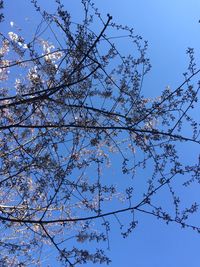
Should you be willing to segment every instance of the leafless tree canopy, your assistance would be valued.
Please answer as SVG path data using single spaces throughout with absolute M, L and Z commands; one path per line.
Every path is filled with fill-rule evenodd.
M 195 64 L 193 49 L 188 48 L 189 65 L 183 77 L 183 82 L 176 88 L 167 87 L 156 97 L 148 97 L 154 89 L 145 87 L 148 91 L 146 95 L 143 87 L 145 76 L 150 74 L 151 65 L 147 56 L 147 43 L 130 28 L 114 23 L 111 15 L 101 15 L 90 0 L 82 0 L 82 22 L 76 23 L 66 7 L 56 0 L 57 10 L 50 14 L 35 0 L 30 1 L 40 20 L 31 39 L 13 26 L 10 32 L 1 32 L 0 63 L 0 121 L 0 221 L 1 233 L 0 245 L 1 251 L 0 266 L 39 266 L 43 260 L 49 263 L 44 255 L 52 255 L 65 266 L 76 266 L 86 262 L 99 263 L 109 263 L 110 259 L 106 256 L 105 251 L 109 245 L 109 232 L 112 227 L 118 227 L 123 237 L 127 237 L 137 225 L 139 215 L 145 213 L 160 219 L 167 223 L 177 223 L 182 227 L 200 231 L 200 226 L 193 224 L 192 214 L 199 211 L 197 200 L 185 203 L 183 194 L 183 203 L 180 194 L 186 190 L 192 190 L 200 181 L 200 162 L 197 154 L 186 160 L 187 147 L 196 149 L 200 144 L 197 100 L 199 89 L 198 75 L 200 71 Z M 4 8 L 1 0 L 0 7 Z

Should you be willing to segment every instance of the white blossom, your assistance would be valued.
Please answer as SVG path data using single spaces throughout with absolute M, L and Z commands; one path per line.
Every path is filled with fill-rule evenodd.
M 54 62 L 62 57 L 62 53 L 61 51 L 57 51 L 53 52 L 51 51 L 56 48 L 55 47 L 53 44 L 49 44 L 48 41 L 46 41 L 42 40 L 42 44 L 43 50 L 45 54 L 45 56 L 44 57 L 46 61 L 52 61 L 54 64 Z
M 16 33 L 12 32 L 8 32 L 8 35 L 11 40 L 17 42 L 18 40 L 18 35 Z
M 0 49 L 0 56 L 4 56 L 5 54 L 9 52 L 9 42 L 6 40 L 4 40 L 1 48 Z
M 15 33 L 13 32 L 8 32 L 8 35 L 10 39 L 14 42 L 15 42 L 21 47 L 25 49 L 27 49 L 28 48 L 26 42 L 25 44 L 23 39 L 24 38 L 22 38 Z
M 35 66 L 34 68 L 30 69 L 29 70 L 28 74 L 28 78 L 32 83 L 36 84 L 40 82 L 40 78 L 37 71 L 37 67 Z
M 21 85 L 21 80 L 17 78 L 15 80 L 15 88 L 18 89 Z

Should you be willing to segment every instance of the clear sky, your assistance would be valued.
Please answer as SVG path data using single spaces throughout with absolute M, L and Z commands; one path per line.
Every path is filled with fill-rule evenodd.
M 113 20 L 120 24 L 126 24 L 134 28 L 136 33 L 142 35 L 144 39 L 148 40 L 149 46 L 148 54 L 152 65 L 152 69 L 145 81 L 143 89 L 148 95 L 159 95 L 159 93 L 165 86 L 169 85 L 173 88 L 178 86 L 183 80 L 183 73 L 186 69 L 188 61 L 185 52 L 188 46 L 195 48 L 196 59 L 198 63 L 200 56 L 200 25 L 198 21 L 200 18 L 200 0 L 140 0 L 96 0 L 95 3 L 102 13 L 109 13 L 113 16 Z M 113 229 L 110 235 L 110 245 L 111 249 L 108 253 L 112 260 L 111 267 L 180 267 L 196 267 L 200 265 L 199 255 L 200 239 L 200 235 L 190 230 L 182 230 L 179 226 L 171 224 L 167 226 L 161 221 L 146 215 L 139 215 L 139 224 L 133 233 L 127 239 L 123 239 L 118 233 L 118 229 Z M 5 7 L 6 20 L 15 21 L 23 27 L 24 18 L 31 16 L 30 6 L 25 4 L 25 0 L 6 0 Z M 46 1 L 48 7 L 51 7 L 52 1 Z M 76 2 L 71 0 L 73 9 L 76 6 Z M 88 264 L 83 266 L 89 267 L 92 265 Z M 192 154 L 191 150 L 187 153 Z M 196 190 L 195 194 L 199 193 Z
M 149 54 L 152 65 L 152 69 L 145 83 L 145 89 L 155 94 L 168 85 L 173 87 L 179 85 L 183 78 L 182 74 L 185 70 L 187 63 L 187 57 L 185 54 L 187 47 L 195 47 L 197 60 L 199 61 L 200 49 L 199 43 L 200 41 L 200 25 L 198 22 L 199 18 L 200 2 L 197 0 L 190 1 L 184 0 L 173 0 L 163 1 L 157 0 L 141 1 L 129 0 L 118 1 L 110 0 L 112 1 L 96 1 L 97 6 L 101 2 L 101 10 L 111 13 L 118 22 L 127 24 L 133 26 L 136 32 L 149 42 Z M 118 237 L 111 239 L 111 243 L 113 259 L 112 267 L 130 266 L 139 267 L 174 267 L 178 266 L 185 267 L 194 267 L 199 266 L 199 257 L 200 235 L 188 230 L 184 230 L 175 225 L 166 226 L 163 222 L 143 215 L 139 224 L 134 233 L 127 239 L 123 240 Z

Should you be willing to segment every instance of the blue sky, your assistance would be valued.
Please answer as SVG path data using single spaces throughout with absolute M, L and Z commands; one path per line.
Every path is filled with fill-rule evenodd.
M 134 0 L 97 0 L 95 3 L 102 13 L 109 13 L 113 16 L 113 20 L 120 24 L 126 24 L 134 28 L 136 33 L 142 35 L 145 40 L 148 40 L 149 44 L 148 54 L 152 65 L 152 69 L 145 81 L 143 89 L 146 94 L 150 96 L 158 95 L 168 85 L 175 89 L 183 80 L 182 73 L 186 70 L 188 61 L 185 52 L 188 47 L 194 47 L 197 61 L 199 63 L 200 53 L 200 25 L 198 22 L 199 18 L 200 2 L 197 0 L 169 0 L 165 1 L 157 0 L 142 0 L 138 1 Z M 118 232 L 116 223 L 110 235 L 110 251 L 108 252 L 112 260 L 111 267 L 120 267 L 124 266 L 137 267 L 175 267 L 179 266 L 184 267 L 195 267 L 199 265 L 199 258 L 200 236 L 191 230 L 182 230 L 179 226 L 171 224 L 167 226 L 161 221 L 146 215 L 139 215 L 139 224 L 133 233 L 127 239 L 123 239 Z M 24 18 L 33 16 L 27 3 L 23 0 L 17 1 L 7 0 L 5 4 L 5 10 L 6 20 L 14 21 L 22 27 L 25 22 Z M 76 0 L 69 4 L 74 9 L 78 1 Z M 50 9 L 52 1 L 47 1 Z M 193 151 L 189 149 L 188 153 L 192 155 Z M 196 188 L 194 194 L 199 194 Z M 92 265 L 88 264 L 84 266 L 90 267 Z M 8 23 L 6 27 L 10 27 Z
M 200 2 L 196 1 L 173 0 L 163 1 L 156 0 L 144 1 L 146 0 L 136 1 L 132 0 L 116 1 L 102 1 L 103 10 L 109 11 L 118 22 L 124 23 L 133 26 L 138 34 L 141 34 L 149 43 L 149 55 L 151 60 L 152 68 L 145 83 L 144 90 L 148 90 L 154 94 L 159 93 L 167 84 L 173 88 L 180 84 L 183 78 L 182 74 L 185 70 L 187 63 L 187 57 L 185 54 L 187 47 L 194 47 L 197 59 L 199 61 L 200 24 L 198 22 L 199 18 Z M 142 216 L 140 223 L 133 234 L 127 240 L 121 240 L 117 237 L 111 241 L 113 260 L 112 267 L 118 266 L 153 267 L 173 267 L 177 266 L 186 267 L 195 267 L 199 265 L 199 256 L 200 236 L 192 231 L 188 230 L 184 230 L 175 225 L 170 225 L 166 226 L 163 222 L 146 216 Z

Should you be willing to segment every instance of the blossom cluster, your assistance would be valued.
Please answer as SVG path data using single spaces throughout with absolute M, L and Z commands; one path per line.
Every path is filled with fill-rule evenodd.
M 51 51 L 56 48 L 55 47 L 54 45 L 49 43 L 48 41 L 44 40 L 42 40 L 42 44 L 43 50 L 45 55 L 44 56 L 45 61 L 55 63 L 55 61 L 60 59 L 62 57 L 62 53 L 61 51 L 57 51 L 53 52 Z
M 27 44 L 25 44 L 23 38 L 17 35 L 16 33 L 12 32 L 8 32 L 8 35 L 11 40 L 12 41 L 16 43 L 21 47 L 25 49 L 27 49 Z

